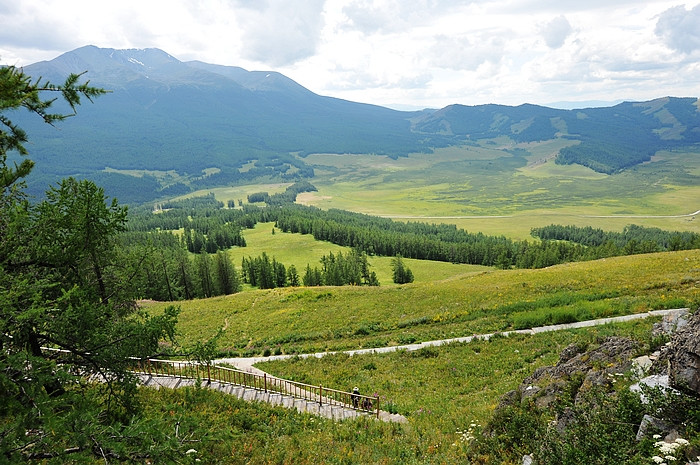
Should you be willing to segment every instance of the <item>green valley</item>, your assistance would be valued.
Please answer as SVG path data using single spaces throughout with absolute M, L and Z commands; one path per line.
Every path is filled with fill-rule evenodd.
M 234 463 L 521 464 L 532 452 L 545 463 L 576 464 L 591 446 L 605 463 L 651 463 L 655 445 L 650 436 L 634 439 L 644 415 L 663 414 L 682 424 L 688 453 L 700 449 L 700 399 L 685 391 L 672 398 L 652 391 L 648 405 L 628 389 L 641 376 L 631 362 L 588 356 L 607 344 L 671 365 L 661 352 L 676 342 L 650 310 L 689 309 L 691 319 L 700 306 L 700 162 L 697 99 L 661 99 L 600 109 L 556 110 L 543 107 L 486 105 L 403 112 L 315 95 L 284 76 L 177 60 L 159 50 L 120 51 L 88 46 L 33 68 L 51 77 L 83 61 L 95 65 L 98 85 L 112 85 L 105 109 L 90 104 L 82 117 L 66 120 L 60 106 L 105 94 L 72 74 L 63 86 L 40 85 L 14 67 L 0 67 L 0 354 L 0 463 Z M 379 397 L 384 411 L 404 415 L 406 423 L 389 423 L 366 417 L 337 421 L 208 390 L 213 380 L 197 373 L 191 387 L 151 389 L 137 384 L 135 369 L 158 359 L 197 361 L 209 369 L 214 359 L 252 359 L 264 373 L 324 388 Z M 341 351 L 384 348 L 481 334 L 491 338 L 415 350 L 349 355 Z M 553 332 L 502 332 L 644 313 L 649 318 Z M 591 373 L 568 371 L 535 387 L 534 375 L 578 357 Z M 538 396 L 511 396 L 525 384 L 524 392 L 542 390 Z M 60 122 L 65 131 L 57 135 L 46 123 Z M 591 404 L 579 403 L 579 392 L 589 392 Z M 141 60 L 152 65 L 150 76 L 143 75 Z M 55 111 L 45 94 L 59 95 Z M 26 109 L 32 122 L 14 116 Z

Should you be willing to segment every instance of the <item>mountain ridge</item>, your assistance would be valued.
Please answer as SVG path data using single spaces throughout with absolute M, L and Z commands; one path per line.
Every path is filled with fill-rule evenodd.
M 437 110 L 403 111 L 319 95 L 276 71 L 248 71 L 242 68 L 194 61 L 184 62 L 157 48 L 123 50 L 85 46 L 46 61 L 23 67 L 27 74 L 61 83 L 69 73 L 87 72 L 84 76 L 90 83 L 113 91 L 92 105 L 85 105 L 57 131 L 31 119 L 21 120 L 32 138 L 31 156 L 37 160 L 37 175 L 30 183 L 36 193 L 43 192 L 47 184 L 66 174 L 97 178 L 129 203 L 211 186 L 250 182 L 261 179 L 287 181 L 312 178 L 314 173 L 303 157 L 312 153 L 356 154 L 365 153 L 397 158 L 413 153 L 431 153 L 437 148 L 472 144 L 499 137 L 507 137 L 516 144 L 567 137 L 581 142 L 558 153 L 557 162 L 563 164 L 577 163 L 610 175 L 649 160 L 657 150 L 700 143 L 700 109 L 697 98 L 666 97 L 646 102 L 624 102 L 611 107 L 565 110 L 530 104 L 512 106 L 493 104 L 473 106 L 454 104 Z M 123 174 L 105 171 L 109 168 L 119 170 L 175 171 L 179 176 L 171 179 L 128 178 Z M 138 198 L 131 194 L 135 191 L 146 193 Z

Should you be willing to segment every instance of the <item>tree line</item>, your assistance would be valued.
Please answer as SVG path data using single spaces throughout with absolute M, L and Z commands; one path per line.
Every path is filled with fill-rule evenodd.
M 248 205 L 239 209 L 225 209 L 209 200 L 200 202 L 208 207 L 197 209 L 191 206 L 201 201 L 191 200 L 182 208 L 176 203 L 171 204 L 169 210 L 156 214 L 144 211 L 130 220 L 130 232 L 124 232 L 124 237 L 150 228 L 157 256 L 144 262 L 144 271 L 137 274 L 143 282 L 143 298 L 173 300 L 203 297 L 238 291 L 241 282 L 262 288 L 269 288 L 300 285 L 308 286 L 329 285 L 378 285 L 376 277 L 367 267 L 367 257 L 373 255 L 484 265 L 502 268 L 541 268 L 567 262 L 588 260 L 623 255 L 700 247 L 700 236 L 693 233 L 672 232 L 630 225 L 621 233 L 603 231 L 599 229 L 552 225 L 531 230 L 538 241 L 514 241 L 501 236 L 488 236 L 481 233 L 469 233 L 452 225 L 402 222 L 339 210 L 325 210 L 288 203 L 281 206 L 256 207 Z M 245 258 L 241 263 L 239 285 L 226 286 L 219 284 L 227 281 L 220 267 L 207 267 L 199 257 L 186 259 L 187 251 L 205 255 L 216 253 L 215 260 L 225 259 L 219 252 L 233 246 L 245 247 L 242 230 L 254 227 L 257 222 L 274 222 L 282 232 L 312 234 L 313 238 L 352 248 L 347 254 L 329 254 L 317 265 L 310 264 L 301 272 L 265 255 Z M 395 259 L 392 267 L 395 283 L 411 282 L 413 276 L 405 271 L 402 261 Z M 181 235 L 166 240 L 169 228 L 183 230 Z M 210 276 L 203 270 L 212 270 Z
M 684 250 L 700 248 L 700 234 L 689 232 L 676 232 L 663 230 L 659 228 L 647 228 L 636 225 L 627 225 L 622 232 L 612 232 L 588 226 L 584 227 L 555 225 L 550 225 L 545 227 L 532 229 L 531 234 L 535 237 L 545 240 L 561 240 L 583 245 L 589 247 L 600 247 L 608 244 L 608 248 L 615 248 L 626 254 Z

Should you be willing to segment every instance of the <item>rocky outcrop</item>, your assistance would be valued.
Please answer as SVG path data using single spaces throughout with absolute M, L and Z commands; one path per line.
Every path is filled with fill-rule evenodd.
M 588 348 L 573 344 L 565 348 L 560 355 L 560 359 L 557 365 L 538 368 L 531 376 L 525 379 L 517 389 L 506 394 L 501 400 L 501 406 L 531 401 L 538 407 L 543 408 L 548 407 L 564 393 L 573 397 L 574 402 L 584 393 L 594 387 L 610 388 L 614 380 L 630 369 L 631 365 L 631 360 L 637 353 L 639 349 L 639 344 L 631 339 L 616 337 L 609 337 L 596 346 Z
M 666 356 L 668 361 L 668 374 L 671 387 L 696 396 L 700 396 L 700 313 L 696 313 L 688 318 L 688 322 L 684 326 L 674 333 L 671 339 L 671 343 L 667 350 Z

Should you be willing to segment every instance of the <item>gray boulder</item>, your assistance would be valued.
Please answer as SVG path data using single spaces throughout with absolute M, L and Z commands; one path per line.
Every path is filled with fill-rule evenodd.
M 696 396 L 700 395 L 700 313 L 696 313 L 688 318 L 687 324 L 678 330 L 672 337 L 670 346 L 667 351 L 669 382 L 672 387 L 679 390 Z

